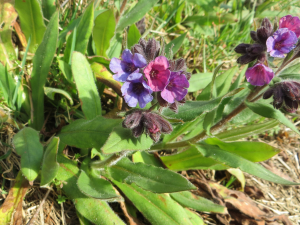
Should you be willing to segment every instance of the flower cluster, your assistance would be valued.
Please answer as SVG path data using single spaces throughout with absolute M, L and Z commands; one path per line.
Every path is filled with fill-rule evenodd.
M 126 103 L 131 107 L 136 107 L 137 102 L 142 109 L 145 105 L 153 100 L 152 92 L 157 92 L 156 96 L 160 99 L 161 106 L 170 106 L 172 109 L 172 104 L 182 101 L 188 92 L 189 83 L 188 81 L 190 74 L 186 72 L 186 66 L 183 59 L 173 60 L 168 59 L 161 53 L 159 44 L 156 40 L 151 39 L 147 42 L 142 38 L 137 45 L 133 46 L 132 51 L 125 49 L 122 54 L 122 60 L 115 58 L 112 59 L 109 66 L 111 71 L 115 74 L 113 77 L 116 81 L 125 82 L 122 87 L 121 90 Z
M 148 135 L 157 143 L 161 135 L 161 133 L 168 134 L 173 131 L 171 124 L 166 120 L 159 115 L 155 113 L 149 111 L 145 111 L 137 109 L 134 109 L 134 110 L 127 112 L 126 117 L 122 124 L 124 128 L 128 128 L 132 130 L 133 136 L 137 138 L 144 132 Z
M 296 46 L 298 39 L 300 35 L 300 19 L 297 17 L 292 17 L 291 15 L 287 15 L 280 19 L 278 28 L 274 33 L 274 29 L 269 19 L 265 18 L 262 22 L 261 27 L 256 31 L 251 31 L 250 34 L 251 37 L 254 42 L 253 44 L 247 44 L 243 43 L 238 45 L 234 50 L 238 53 L 243 55 L 236 60 L 240 64 L 247 64 L 251 62 L 256 60 L 254 66 L 247 69 L 246 74 L 245 74 L 248 82 L 255 86 L 262 86 L 267 84 L 273 79 L 274 75 L 272 69 L 268 67 L 268 57 L 267 52 L 271 57 L 284 58 L 286 54 L 293 50 Z
M 109 66 L 111 71 L 114 73 L 113 78 L 116 80 L 124 83 L 121 89 L 124 99 L 128 106 L 135 107 L 139 104 L 140 108 L 143 108 L 155 98 L 161 107 L 168 107 L 177 113 L 179 104 L 184 104 L 186 95 L 188 92 L 190 73 L 186 72 L 187 68 L 184 59 L 181 58 L 176 60 L 165 58 L 163 49 L 161 52 L 160 44 L 154 38 L 147 41 L 141 39 L 138 44 L 134 45 L 131 50 L 125 49 L 122 54 L 122 59 L 114 58 L 111 61 Z M 152 138 L 156 142 L 159 140 L 161 133 L 166 134 L 172 132 L 172 125 L 159 114 L 146 110 L 135 109 L 128 112 L 123 123 L 123 127 L 131 129 L 134 137 L 138 137 L 144 132 Z
M 288 112 L 293 113 L 296 111 L 300 102 L 300 82 L 294 81 L 285 81 L 277 83 L 272 87 L 271 87 L 264 93 L 263 98 L 266 99 L 270 98 L 272 95 L 274 100 L 273 103 L 274 108 L 278 109 L 282 107 Z

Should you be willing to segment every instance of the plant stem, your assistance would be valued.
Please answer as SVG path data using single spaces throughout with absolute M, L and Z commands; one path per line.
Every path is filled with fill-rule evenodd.
M 114 154 L 108 158 L 104 160 L 100 161 L 94 161 L 90 163 L 90 167 L 93 169 L 102 169 L 106 166 L 108 166 L 114 164 L 124 156 L 125 156 L 126 152 L 122 152 L 118 154 L 116 153 Z

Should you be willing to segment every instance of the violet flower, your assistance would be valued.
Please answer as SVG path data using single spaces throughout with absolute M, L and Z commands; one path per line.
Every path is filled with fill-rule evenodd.
M 139 73 L 133 73 L 128 76 L 127 80 L 123 85 L 121 88 L 122 94 L 124 98 L 126 103 L 131 107 L 135 107 L 138 103 L 141 108 L 145 107 L 147 103 L 151 102 L 153 99 L 152 92 L 151 88 L 147 85 L 143 78 L 143 75 Z
M 186 77 L 183 73 L 184 72 L 171 72 L 171 73 L 168 85 L 165 88 L 161 93 L 161 97 L 165 100 L 170 103 L 174 103 L 175 99 L 178 101 L 181 101 L 186 95 L 188 91 L 189 90 L 185 89 L 189 87 L 189 83 Z
M 163 56 L 158 56 L 160 57 L 156 57 L 154 61 L 152 61 L 145 67 L 144 72 L 145 75 L 148 80 L 148 84 L 153 91 L 155 92 L 164 90 L 169 81 L 170 73 L 171 73 L 169 69 L 169 63 L 167 58 Z
M 284 82 L 277 83 L 272 87 L 270 88 L 264 93 L 263 98 L 266 99 L 270 98 L 272 95 L 274 100 L 273 103 L 274 108 L 278 109 L 282 107 L 288 112 L 293 113 L 297 110 L 300 100 L 300 83 L 295 81 L 282 81 Z
M 130 50 L 126 49 L 125 49 L 122 54 L 122 60 L 121 60 L 117 58 L 112 58 L 109 67 L 112 72 L 116 74 L 112 76 L 114 79 L 121 82 L 125 82 L 130 74 L 139 72 L 139 68 L 144 68 L 147 64 L 147 63 L 145 59 L 142 55 L 137 53 L 133 54 L 132 54 Z
M 294 17 L 290 15 L 289 15 L 282 17 L 279 21 L 279 28 L 287 28 L 291 31 L 292 31 L 296 34 L 297 38 L 300 36 L 300 19 L 298 17 Z
M 281 28 L 276 31 L 272 36 L 267 39 L 267 52 L 270 52 L 271 57 L 285 58 L 284 54 L 288 53 L 295 48 L 295 46 L 297 42 L 297 37 L 295 33 L 287 28 Z
M 268 67 L 261 63 L 257 63 L 252 67 L 248 68 L 245 74 L 246 77 L 248 82 L 255 86 L 262 86 L 269 83 L 273 78 L 274 76 L 274 74 L 271 68 Z

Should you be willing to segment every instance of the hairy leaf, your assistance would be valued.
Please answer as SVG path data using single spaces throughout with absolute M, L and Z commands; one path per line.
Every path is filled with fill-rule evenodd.
M 45 94 L 52 100 L 56 100 L 54 99 L 54 95 L 57 94 L 55 93 L 63 95 L 69 100 L 71 105 L 73 105 L 73 100 L 69 93 L 61 89 L 54 88 L 48 87 L 44 87 Z

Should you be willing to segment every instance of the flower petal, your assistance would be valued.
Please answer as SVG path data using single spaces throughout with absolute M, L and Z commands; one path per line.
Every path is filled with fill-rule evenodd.
M 135 53 L 133 56 L 133 63 L 136 67 L 141 68 L 145 67 L 147 65 L 147 61 L 146 60 L 141 54 Z
M 128 63 L 132 63 L 133 61 L 132 62 L 133 56 L 133 55 L 129 49 L 125 49 L 122 54 L 122 60 Z

